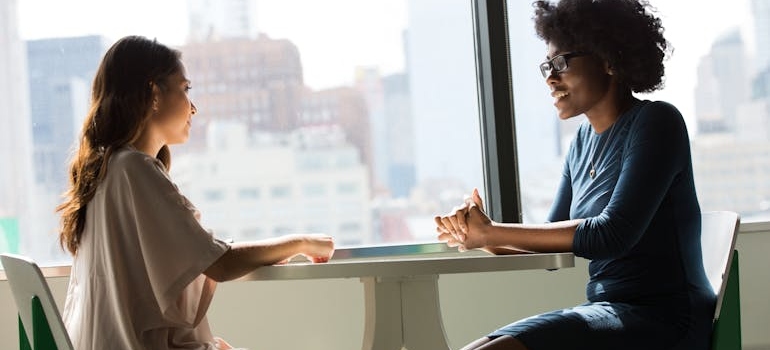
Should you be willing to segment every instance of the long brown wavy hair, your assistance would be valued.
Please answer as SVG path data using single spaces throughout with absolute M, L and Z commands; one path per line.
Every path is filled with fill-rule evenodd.
M 69 171 L 69 187 L 64 194 L 64 200 L 56 209 L 61 215 L 60 245 L 74 255 L 77 253 L 84 227 L 87 207 L 106 172 L 110 156 L 117 149 L 138 139 L 143 130 L 147 120 L 152 116 L 153 94 L 152 86 L 157 85 L 161 91 L 165 91 L 167 78 L 181 70 L 181 53 L 157 42 L 140 36 L 128 36 L 117 41 L 105 54 L 96 73 L 93 83 L 90 108 L 83 124 L 78 146 L 73 153 Z M 156 156 L 168 169 L 171 159 L 169 147 L 164 145 Z

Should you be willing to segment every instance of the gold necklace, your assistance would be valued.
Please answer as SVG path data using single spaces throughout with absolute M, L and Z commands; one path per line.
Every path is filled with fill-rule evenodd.
M 611 141 L 613 135 L 615 123 L 614 122 L 610 129 L 610 132 L 608 136 L 607 140 L 604 144 L 598 156 L 594 160 L 594 155 L 597 147 L 598 148 L 599 143 L 598 139 L 596 145 L 592 151 L 589 158 L 591 166 L 591 168 L 589 172 L 589 176 L 594 179 L 596 175 L 595 165 L 595 161 L 598 162 L 601 158 L 607 146 Z

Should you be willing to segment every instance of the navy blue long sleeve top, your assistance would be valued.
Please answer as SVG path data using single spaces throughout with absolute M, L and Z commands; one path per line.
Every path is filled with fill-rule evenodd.
M 664 301 L 688 305 L 684 311 L 707 315 L 713 312 L 713 295 L 702 265 L 700 238 L 700 209 L 695 190 L 688 133 L 682 116 L 673 105 L 663 102 L 638 101 L 609 128 L 600 134 L 596 134 L 588 122 L 580 126 L 567 154 L 561 183 L 549 216 L 549 222 L 580 218 L 585 219 L 577 228 L 573 242 L 573 251 L 578 256 L 590 259 L 589 268 L 590 277 L 586 291 L 589 302 L 602 301 L 639 303 Z M 596 177 L 591 178 L 592 159 Z

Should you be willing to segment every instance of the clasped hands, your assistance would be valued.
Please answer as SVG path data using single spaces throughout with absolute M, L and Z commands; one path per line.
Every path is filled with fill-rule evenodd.
M 456 207 L 449 213 L 443 216 L 435 216 L 434 219 L 437 226 L 438 240 L 444 242 L 451 247 L 457 247 L 459 251 L 465 251 L 473 249 L 485 248 L 489 245 L 488 238 L 488 230 L 492 225 L 491 219 L 485 214 L 482 200 L 477 189 L 474 189 L 472 195 L 465 198 L 464 203 Z

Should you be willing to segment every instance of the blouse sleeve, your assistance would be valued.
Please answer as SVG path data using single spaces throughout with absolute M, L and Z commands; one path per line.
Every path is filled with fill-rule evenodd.
M 573 246 L 576 255 L 591 259 L 603 259 L 621 256 L 630 250 L 640 240 L 676 178 L 685 170 L 689 163 L 689 139 L 683 118 L 675 107 L 665 102 L 654 102 L 644 106 L 633 122 L 627 140 L 618 181 L 607 205 L 598 216 L 588 218 L 579 225 L 574 235 Z
M 197 314 L 197 310 L 177 310 L 184 305 L 179 302 L 185 288 L 229 249 L 227 244 L 215 238 L 198 223 L 196 209 L 178 190 L 156 160 L 140 153 L 132 152 L 110 172 L 116 171 L 122 178 L 118 182 L 117 194 L 125 197 L 125 204 L 133 215 L 139 253 L 144 263 L 150 286 L 162 313 L 167 316 Z
M 564 167 L 558 189 L 553 203 L 552 204 L 548 217 L 548 222 L 552 222 L 568 220 L 570 217 L 570 209 L 572 198 L 572 187 L 568 161 L 565 161 Z

